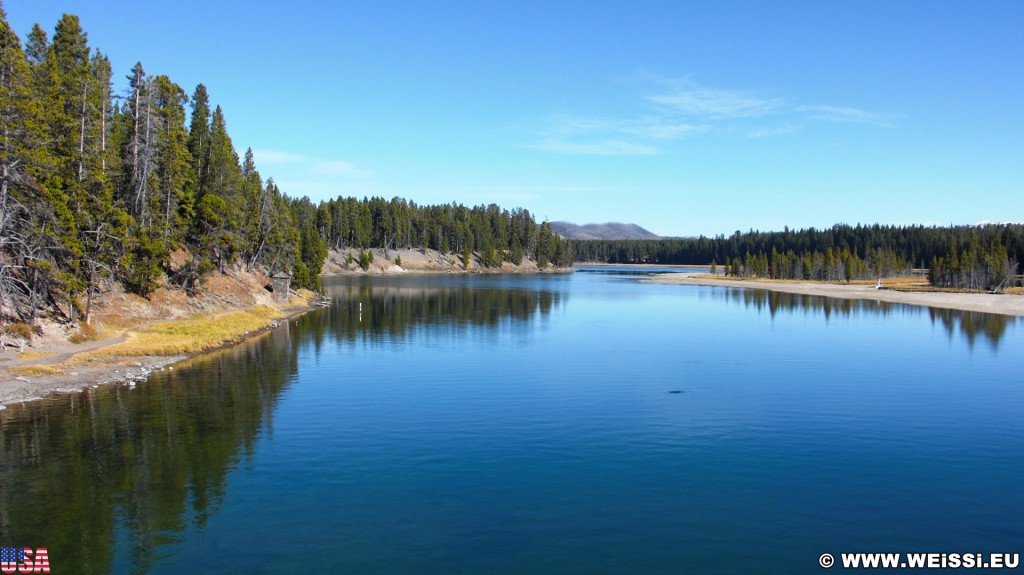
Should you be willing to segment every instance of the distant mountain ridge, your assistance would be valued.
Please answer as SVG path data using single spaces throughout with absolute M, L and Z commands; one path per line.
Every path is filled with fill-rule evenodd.
M 566 239 L 575 240 L 618 240 L 661 239 L 658 235 L 635 224 L 612 222 L 601 224 L 594 224 L 578 225 L 570 222 L 556 221 L 558 222 L 548 222 L 553 232 Z

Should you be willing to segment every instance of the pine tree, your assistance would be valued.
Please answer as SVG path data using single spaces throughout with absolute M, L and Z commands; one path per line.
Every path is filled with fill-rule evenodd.
M 188 181 L 188 195 L 195 200 L 201 195 L 201 187 L 204 177 L 204 170 L 209 154 L 210 112 L 208 95 L 204 84 L 198 84 L 192 96 L 190 126 L 187 144 L 190 160 L 191 176 Z
M 156 135 L 154 191 L 151 197 L 154 231 L 169 248 L 176 246 L 183 238 L 184 222 L 191 218 L 193 211 L 193 198 L 189 195 L 190 161 L 187 145 L 187 134 L 184 128 L 186 95 L 184 91 L 166 76 L 158 76 L 153 83 L 154 88 Z
M 155 111 L 153 81 L 147 77 L 141 63 L 136 63 L 128 77 L 129 85 L 129 93 L 122 111 L 122 122 L 125 132 L 121 157 L 122 172 L 120 188 L 120 199 L 136 222 L 140 230 L 150 231 L 152 224 L 151 178 L 156 169 L 157 144 L 157 123 Z
M 91 63 L 91 73 L 97 90 L 96 101 L 99 109 L 94 109 L 93 122 L 95 126 L 96 137 L 92 143 L 92 155 L 99 160 L 98 173 L 103 177 L 109 179 L 109 170 L 113 167 L 116 156 L 116 148 L 111 145 L 110 135 L 114 125 L 113 119 L 114 109 L 111 99 L 112 91 L 111 86 L 112 72 L 109 59 L 99 51 L 95 51 Z
M 264 198 L 264 187 L 259 173 L 256 169 L 252 149 L 247 148 L 241 168 L 242 179 L 240 193 L 242 201 L 239 236 L 242 247 L 242 256 L 245 260 L 250 262 L 254 260 L 258 251 L 262 236 L 260 222 L 265 205 Z
M 287 202 L 272 179 L 269 179 L 264 189 L 259 234 L 259 247 L 253 257 L 255 259 L 249 264 L 261 263 L 269 272 L 286 271 L 292 269 L 298 254 L 300 238 Z
M 48 110 L 47 121 L 52 152 L 59 160 L 57 174 L 67 186 L 72 182 L 81 182 L 84 178 L 86 132 L 89 125 L 89 99 L 98 95 L 91 71 L 90 51 L 88 47 L 86 35 L 81 27 L 77 16 L 65 14 L 59 22 L 43 63 L 55 84 L 50 92 L 51 97 L 47 102 L 52 108 Z
M 13 310 L 24 320 L 29 320 L 35 315 L 33 306 L 38 298 L 37 289 L 32 277 L 31 258 L 39 255 L 34 236 L 36 228 L 32 210 L 36 207 L 40 189 L 39 155 L 45 141 L 41 103 L 35 92 L 36 83 L 29 63 L 21 49 L 19 38 L 9 27 L 2 5 L 0 5 L 0 306 Z
M 89 51 L 77 17 L 65 15 L 58 24 L 52 44 L 47 45 L 45 35 L 38 26 L 33 29 L 28 46 L 32 58 L 21 57 L 15 60 L 27 63 L 32 90 L 29 97 L 40 112 L 37 117 L 41 145 L 31 147 L 31 159 L 26 167 L 34 172 L 32 193 L 26 195 L 22 204 L 26 208 L 25 234 L 23 238 L 25 281 L 23 287 L 34 309 L 45 302 L 74 320 L 75 306 L 71 296 L 82 286 L 79 265 L 83 253 L 74 210 L 69 206 L 80 203 L 84 193 L 79 176 L 82 164 L 82 121 L 83 93 L 89 82 Z
M 242 214 L 241 185 L 243 180 L 238 158 L 226 128 L 223 112 L 219 106 L 214 111 L 211 121 L 208 157 L 204 165 L 196 222 L 200 237 L 200 257 L 216 263 L 216 267 L 221 270 L 239 254 L 242 246 L 242 239 L 239 235 Z
M 203 183 L 201 189 L 201 195 L 213 194 L 219 197 L 226 202 L 232 213 L 224 214 L 230 221 L 233 228 L 238 229 L 240 221 L 240 212 L 243 205 L 241 194 L 242 175 L 238 155 L 228 134 L 224 114 L 218 105 L 211 118 L 209 152 L 206 164 Z

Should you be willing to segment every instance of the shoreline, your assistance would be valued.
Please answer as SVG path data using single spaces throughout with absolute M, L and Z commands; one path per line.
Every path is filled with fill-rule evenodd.
M 169 369 L 184 361 L 248 341 L 318 307 L 314 302 L 301 301 L 277 308 L 281 315 L 273 319 L 268 319 L 259 327 L 232 334 L 220 342 L 193 352 L 168 354 L 138 355 L 130 354 L 88 357 L 96 352 L 110 351 L 151 325 L 175 325 L 187 320 L 171 319 L 130 329 L 115 337 L 78 344 L 28 346 L 24 352 L 32 355 L 23 360 L 16 355 L 0 364 L 0 412 L 11 406 L 49 399 L 55 396 L 81 392 L 101 386 L 123 384 L 134 386 L 135 382 L 146 380 L 152 373 Z M 234 311 L 247 311 L 257 308 L 258 304 Z
M 152 373 L 170 368 L 183 361 L 246 341 L 273 329 L 282 322 L 293 319 L 317 308 L 315 302 L 294 300 L 291 304 L 275 308 L 281 315 L 267 319 L 259 327 L 232 334 L 219 343 L 197 351 L 162 355 L 117 355 L 97 352 L 112 351 L 152 324 L 145 324 L 106 339 L 75 344 L 28 346 L 23 354 L 9 349 L 0 355 L 0 411 L 14 405 L 47 399 L 53 396 L 79 392 L 102 385 L 129 384 L 144 380 Z M 638 280 L 642 283 L 754 289 L 841 299 L 881 301 L 909 305 L 1024 317 L 1024 295 L 1004 294 L 900 291 L 867 285 L 812 282 L 710 278 L 705 274 L 680 272 L 659 274 Z M 389 269 L 390 266 L 371 271 L 332 270 L 321 277 L 362 275 L 373 276 L 410 274 L 537 273 L 571 273 L 574 269 L 469 269 Z M 169 319 L 155 324 L 172 325 L 183 323 L 183 319 Z M 667 266 L 676 270 L 693 266 Z M 236 311 L 252 310 L 257 304 Z
M 181 362 L 247 341 L 318 307 L 314 300 L 294 300 L 290 303 L 275 307 L 281 316 L 266 319 L 260 327 L 229 334 L 222 341 L 199 350 L 181 353 L 142 355 L 127 354 L 117 355 L 115 347 L 155 325 L 179 325 L 190 320 L 183 317 L 146 323 L 124 331 L 112 337 L 75 344 L 64 342 L 50 342 L 26 345 L 22 353 L 11 347 L 0 352 L 0 412 L 8 407 L 46 399 L 65 394 L 77 393 L 104 385 L 132 385 L 149 377 L 152 373 L 169 369 Z M 501 268 L 483 268 L 475 265 L 466 270 L 459 265 L 436 268 L 432 264 L 442 257 L 414 250 L 392 250 L 395 255 L 419 253 L 410 258 L 415 263 L 407 267 L 395 266 L 391 258 L 379 258 L 368 272 L 358 269 L 329 269 L 326 261 L 320 277 L 345 276 L 432 275 L 437 274 L 496 274 L 507 273 L 524 274 L 573 273 L 573 268 L 540 269 L 532 261 L 518 267 L 506 262 Z M 270 295 L 260 294 L 254 303 L 225 312 L 251 311 L 265 304 Z
M 641 279 L 642 283 L 669 285 L 687 285 L 757 289 L 787 293 L 856 300 L 871 300 L 918 306 L 1024 317 L 1024 296 L 1011 294 L 899 291 L 887 288 L 877 289 L 873 285 L 839 284 L 803 281 L 785 282 L 768 280 L 720 279 L 699 277 L 706 274 L 674 273 L 664 273 Z

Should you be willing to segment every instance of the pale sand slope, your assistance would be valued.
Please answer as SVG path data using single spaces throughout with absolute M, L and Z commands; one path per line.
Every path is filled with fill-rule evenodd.
M 965 293 L 923 292 L 905 292 L 886 289 L 877 289 L 871 285 L 849 285 L 813 282 L 790 282 L 756 281 L 733 279 L 715 279 L 687 273 L 666 273 L 654 275 L 641 281 L 648 283 L 715 286 L 747 288 L 846 299 L 861 299 L 930 307 L 1018 316 L 1024 316 L 1024 296 L 1009 294 Z

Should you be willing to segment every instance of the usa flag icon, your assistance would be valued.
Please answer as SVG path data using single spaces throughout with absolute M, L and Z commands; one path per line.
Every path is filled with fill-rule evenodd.
M 21 574 L 36 573 L 50 573 L 48 550 L 42 547 L 34 550 L 28 547 L 18 548 L 5 548 L 0 548 L 0 574 L 7 575 L 17 573 Z
M 24 562 L 25 558 L 25 548 L 9 548 L 5 547 L 0 549 L 0 563 L 7 564 L 9 563 L 14 564 Z

